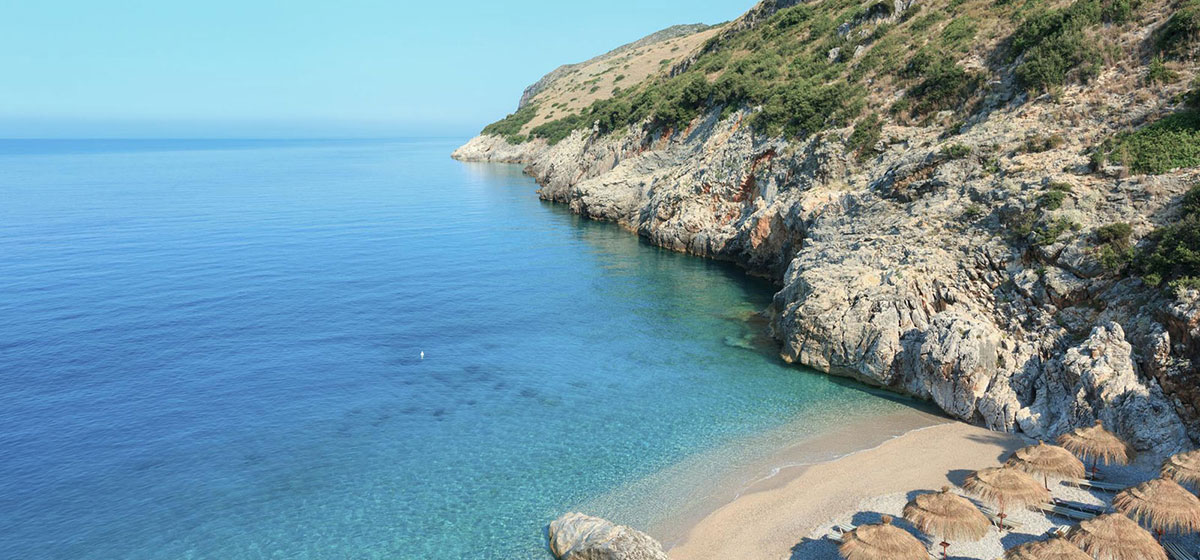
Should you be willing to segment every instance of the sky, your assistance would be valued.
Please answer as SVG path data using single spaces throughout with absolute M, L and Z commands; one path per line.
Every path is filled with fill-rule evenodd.
M 0 137 L 384 137 L 469 135 L 514 110 L 523 89 L 560 64 L 581 61 L 671 25 L 730 21 L 751 7 L 756 0 L 607 0 L 603 2 L 532 0 L 482 1 L 266 0 L 0 0 Z

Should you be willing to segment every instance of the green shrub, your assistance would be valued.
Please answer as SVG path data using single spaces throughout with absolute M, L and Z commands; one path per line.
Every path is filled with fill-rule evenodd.
M 1134 131 L 1120 134 L 1101 145 L 1096 153 L 1096 163 L 1115 161 L 1127 167 L 1135 173 L 1161 174 L 1176 168 L 1200 165 L 1200 110 L 1191 109 L 1175 113 Z
M 846 144 L 847 150 L 854 152 L 858 161 L 863 161 L 875 153 L 875 147 L 880 140 L 883 123 L 877 113 L 871 113 L 857 123 Z
M 940 36 L 942 47 L 952 51 L 959 51 L 965 49 L 974 38 L 976 33 L 977 25 L 974 19 L 968 16 L 963 16 L 954 19 L 946 25 Z
M 1190 52 L 1192 46 L 1200 36 L 1200 0 L 1188 0 L 1179 7 L 1157 33 L 1156 44 L 1159 51 L 1169 56 L 1187 56 Z
M 526 105 L 526 106 L 498 121 L 488 125 L 482 130 L 482 134 L 489 135 L 495 135 L 503 137 L 510 143 L 515 144 L 521 144 L 528 138 L 520 134 L 521 129 L 532 120 L 537 115 L 537 107 L 534 105 Z
M 831 122 L 845 121 L 856 117 L 862 108 L 864 94 L 861 89 L 842 83 L 825 84 L 809 79 L 797 79 L 772 87 L 759 113 L 754 116 L 753 125 L 758 130 L 772 135 L 803 136 L 822 130 Z
M 1115 273 L 1120 272 L 1135 259 L 1135 252 L 1130 243 L 1130 237 L 1132 233 L 1132 228 L 1128 223 L 1118 222 L 1097 228 L 1093 234 L 1099 245 L 1097 257 L 1103 268 L 1107 271 Z
M 1141 6 L 1141 0 L 1109 0 L 1102 3 L 1102 19 L 1104 22 L 1118 25 L 1133 20 L 1134 12 L 1138 10 Z
M 1193 80 L 1190 90 L 1180 95 L 1179 101 L 1187 107 L 1193 109 L 1200 109 L 1200 77 L 1198 77 Z
M 1173 286 L 1194 285 L 1200 276 L 1200 214 L 1197 210 L 1197 203 L 1200 199 L 1200 187 L 1194 187 L 1185 195 L 1181 205 L 1181 218 L 1158 229 L 1147 236 L 1146 243 L 1136 256 L 1134 266 L 1148 284 L 1157 285 L 1164 281 L 1169 281 Z
M 981 205 L 972 203 L 965 208 L 963 213 L 963 217 L 969 220 L 974 220 L 979 218 L 985 213 Z
M 1065 139 L 1059 134 L 1053 134 L 1048 136 L 1035 135 L 1027 137 L 1018 148 L 1016 152 L 1023 153 L 1039 153 L 1059 148 L 1065 144 Z
M 913 114 L 925 114 L 959 106 L 970 97 L 982 82 L 982 76 L 968 72 L 949 59 L 942 59 L 925 69 L 920 82 L 905 93 L 914 100 Z
M 1062 217 L 1047 223 L 1037 230 L 1035 244 L 1042 246 L 1046 246 L 1054 244 L 1062 235 L 1068 231 L 1076 231 L 1081 227 L 1067 218 Z
M 1118 273 L 1124 270 L 1135 258 L 1135 253 L 1132 247 L 1118 247 L 1111 244 L 1106 244 L 1101 246 L 1098 252 L 1098 259 L 1102 267 L 1107 271 L 1113 273 Z
M 544 138 L 552 145 L 557 143 L 568 136 L 575 130 L 583 127 L 586 120 L 581 114 L 573 114 L 566 117 L 547 122 L 532 129 L 530 136 L 535 137 Z
M 1161 56 L 1155 56 L 1151 61 L 1149 65 L 1146 81 L 1150 84 L 1166 84 L 1174 81 L 1178 78 L 1178 74 L 1167 68 Z
M 1102 244 L 1112 244 L 1120 247 L 1124 247 L 1128 246 L 1130 237 L 1132 233 L 1132 228 L 1130 224 L 1123 222 L 1117 222 L 1097 228 L 1094 233 L 1096 240 Z
M 951 160 L 962 159 L 968 157 L 972 152 L 972 148 L 963 144 L 957 143 L 944 146 L 941 152 L 945 157 Z
M 1077 0 L 1074 4 L 1062 9 L 1042 11 L 1027 17 L 1013 34 L 1010 40 L 1011 56 L 1015 58 L 1024 54 L 1024 59 L 1017 67 L 1015 73 L 1020 82 L 1030 91 L 1045 91 L 1064 84 L 1071 75 L 1075 75 L 1082 81 L 1086 81 L 1097 73 L 1102 62 L 1100 50 L 1088 35 L 1089 30 L 1104 21 L 1106 4 L 1099 0 Z
M 1053 190 L 1042 193 L 1038 198 L 1038 207 L 1049 211 L 1053 211 L 1061 208 L 1062 204 L 1066 197 L 1066 192 L 1057 190 Z

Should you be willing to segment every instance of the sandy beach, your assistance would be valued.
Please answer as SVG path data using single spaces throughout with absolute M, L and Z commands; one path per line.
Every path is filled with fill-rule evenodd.
M 850 520 L 865 502 L 875 501 L 904 503 L 906 494 L 916 490 L 935 490 L 946 484 L 961 484 L 965 476 L 976 469 L 997 465 L 1000 460 L 1027 443 L 1018 436 L 993 432 L 959 422 L 950 422 L 917 429 L 872 448 L 825 463 L 787 470 L 742 492 L 740 496 L 699 520 L 668 551 L 673 560 L 705 560 L 815 558 L 821 556 L 805 553 L 805 545 L 833 521 L 840 518 Z

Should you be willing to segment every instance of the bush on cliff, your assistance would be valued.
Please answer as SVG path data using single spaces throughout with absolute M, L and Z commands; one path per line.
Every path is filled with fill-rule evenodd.
M 1169 115 L 1157 121 L 1133 131 L 1119 134 L 1100 145 L 1094 157 L 1096 163 L 1102 164 L 1106 161 L 1112 161 L 1125 166 L 1133 173 L 1146 174 L 1161 174 L 1180 167 L 1190 167 L 1200 165 L 1200 110 L 1190 109 Z
M 1085 82 L 1098 73 L 1102 60 L 1100 51 L 1090 36 L 1089 30 L 1104 21 L 1124 17 L 1122 9 L 1115 7 L 1113 1 L 1105 2 L 1101 0 L 1079 0 L 1064 8 L 1041 11 L 1026 18 L 1013 34 L 1010 40 L 1011 58 L 1024 57 L 1015 69 L 1016 77 L 1027 88 L 1034 91 L 1045 91 L 1064 84 L 1073 76 Z
M 1196 42 L 1200 37 L 1200 0 L 1190 0 L 1183 3 L 1179 7 L 1157 33 L 1156 46 L 1160 51 L 1168 56 L 1177 57 L 1187 56 Z
M 881 137 L 883 122 L 877 113 L 871 113 L 858 122 L 846 142 L 847 151 L 854 153 L 858 161 L 864 161 L 876 153 L 876 147 Z
M 1098 259 L 1105 270 L 1114 273 L 1119 273 L 1133 260 L 1135 253 L 1129 241 L 1132 231 L 1130 224 L 1123 222 L 1117 222 L 1097 228 L 1093 234 L 1098 243 L 1097 252 Z
M 1144 245 L 1136 257 L 1135 266 L 1146 282 L 1155 286 L 1165 282 L 1174 287 L 1184 286 L 1193 287 L 1200 284 L 1200 186 L 1192 188 L 1181 200 L 1179 218 L 1156 230 L 1147 237 Z
M 527 138 L 520 134 L 522 128 L 536 116 L 537 112 L 537 107 L 533 105 L 526 105 L 515 112 L 498 121 L 487 126 L 482 130 L 483 134 L 496 135 L 501 136 L 511 143 L 518 144 L 524 142 Z

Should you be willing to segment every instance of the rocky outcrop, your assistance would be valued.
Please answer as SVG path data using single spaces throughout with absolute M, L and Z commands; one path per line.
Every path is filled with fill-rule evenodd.
M 668 560 L 666 555 L 657 541 L 645 534 L 630 527 L 614 524 L 606 520 L 579 513 L 567 513 L 549 524 L 549 547 L 555 557 L 561 560 Z
M 1067 87 L 1056 95 L 1033 99 L 1008 76 L 991 83 L 968 119 L 952 129 L 886 124 L 865 158 L 852 157 L 845 145 L 853 129 L 835 129 L 802 138 L 767 137 L 748 125 L 758 108 L 712 108 L 681 129 L 657 129 L 644 122 L 613 134 L 581 129 L 552 146 L 540 141 L 510 147 L 499 137 L 479 137 L 454 153 L 463 160 L 521 162 L 541 186 L 538 195 L 588 217 L 616 222 L 655 244 L 682 252 L 731 261 L 780 283 L 771 308 L 771 331 L 785 360 L 932 401 L 954 417 L 996 429 L 1048 438 L 1099 419 L 1151 456 L 1200 443 L 1200 292 L 1175 295 L 1105 269 L 1095 230 L 1120 221 L 1131 225 L 1133 243 L 1165 221 L 1182 194 L 1200 179 L 1200 170 L 1186 169 L 1161 175 L 1129 177 L 1107 166 L 1092 174 L 1087 152 L 1117 131 L 1162 112 L 1168 96 L 1117 87 L 1127 77 L 1114 70 L 1096 80 L 1104 88 Z M 757 25 L 793 0 L 769 0 L 717 31 L 712 42 Z M 850 24 L 901 17 L 911 1 L 877 3 Z M 1031 132 L 1055 140 L 1030 150 Z M 1044 204 L 1052 187 L 1056 203 Z M 688 67 L 686 59 L 667 73 Z
M 846 156 L 842 141 L 849 130 L 831 132 L 798 142 L 761 136 L 744 124 L 752 109 L 725 116 L 710 112 L 684 130 L 654 132 L 637 127 L 620 136 L 578 131 L 554 146 L 536 143 L 508 146 L 499 138 L 476 138 L 454 157 L 490 161 L 521 161 L 541 186 L 540 197 L 562 203 L 583 216 L 613 221 L 660 246 L 705 257 L 730 260 L 781 283 L 771 310 L 773 331 L 785 360 L 933 401 L 951 416 L 999 430 L 1018 430 L 1043 438 L 1102 419 L 1142 450 L 1160 454 L 1176 450 L 1200 435 L 1193 364 L 1200 313 L 1135 280 L 1105 274 L 1088 231 L 1114 221 L 1129 221 L 1143 234 L 1189 184 L 1187 177 L 1110 181 L 1097 177 L 1074 178 L 1075 188 L 1056 215 L 1075 224 L 1068 235 L 1035 241 L 1011 233 L 1009 218 L 1033 207 L 1047 180 L 1037 172 L 985 170 L 983 157 L 947 158 L 938 130 L 888 126 L 883 135 L 891 139 L 879 155 L 859 164 Z M 1024 141 L 1022 109 L 976 125 L 954 139 L 978 152 Z M 1077 148 L 1039 154 L 1038 169 L 1062 169 L 1082 158 Z
M 534 160 L 547 149 L 546 143 L 538 139 L 520 144 L 510 144 L 503 137 L 491 135 L 483 135 L 475 137 L 452 153 L 452 157 L 461 161 L 500 163 L 521 163 Z
M 1032 378 L 1033 403 L 1017 412 L 1017 421 L 1026 434 L 1048 440 L 1074 426 L 1100 420 L 1124 436 L 1137 449 L 1168 451 L 1186 439 L 1184 426 L 1157 385 L 1140 379 L 1136 371 L 1131 344 L 1126 340 L 1124 330 L 1116 322 L 1095 326 L 1088 338 L 1047 363 L 1043 375 Z

